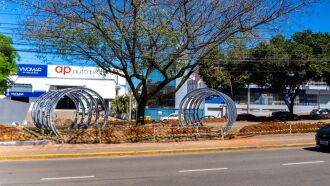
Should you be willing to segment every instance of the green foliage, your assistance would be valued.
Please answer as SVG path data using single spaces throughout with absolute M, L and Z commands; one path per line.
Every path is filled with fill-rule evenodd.
M 327 33 L 314 33 L 309 30 L 302 32 L 298 32 L 293 35 L 291 39 L 287 39 L 282 35 L 276 35 L 268 42 L 261 42 L 256 47 L 249 49 L 245 41 L 249 41 L 243 38 L 231 39 L 228 44 L 230 46 L 228 52 L 224 52 L 218 49 L 210 53 L 206 60 L 203 61 L 199 71 L 205 83 L 212 88 L 222 88 L 230 91 L 232 95 L 235 90 L 244 86 L 249 83 L 254 83 L 262 87 L 269 88 L 280 95 L 291 112 L 293 113 L 294 101 L 299 94 L 301 86 L 308 81 L 326 81 L 330 86 L 330 35 Z
M 111 111 L 113 111 L 119 113 L 128 113 L 129 105 L 129 96 L 125 95 L 124 96 L 120 96 L 112 101 L 111 102 Z
M 261 86 L 264 86 L 270 88 L 282 97 L 289 109 L 291 113 L 293 113 L 294 101 L 298 94 L 299 95 L 301 86 L 306 82 L 311 81 L 318 81 L 322 80 L 329 81 L 328 79 L 329 65 L 330 49 L 329 51 L 330 42 L 329 33 L 313 33 L 309 30 L 302 32 L 298 32 L 293 35 L 292 39 L 287 39 L 282 35 L 274 36 L 269 43 L 264 42 L 259 44 L 259 45 L 251 50 L 251 57 L 261 62 L 255 68 L 255 72 L 251 77 L 251 81 Z
M 200 76 L 201 76 L 208 87 L 216 89 L 221 85 L 226 88 L 230 84 L 229 79 L 224 69 L 218 68 L 216 66 L 220 59 L 223 59 L 224 54 L 219 50 L 215 49 L 208 55 L 206 59 L 204 59 L 200 66 L 199 71 Z
M 229 48 L 227 52 L 217 48 L 212 51 L 201 64 L 199 69 L 199 73 L 208 87 L 216 89 L 220 88 L 233 97 L 235 91 L 245 86 L 249 81 L 249 64 L 243 62 L 240 60 L 247 58 L 249 55 L 249 51 L 246 45 L 248 37 L 243 35 L 238 38 L 235 38 L 228 41 Z
M 0 94 L 3 94 L 4 92 L 7 88 L 9 83 L 8 76 L 11 74 L 16 73 L 17 69 L 16 59 L 17 60 L 18 59 L 18 55 L 14 48 L 11 44 L 12 44 L 12 40 L 8 37 L 4 35 L 0 34 Z
M 248 1 L 244 0 L 232 1 L 223 0 L 213 1 L 190 0 L 186 1 L 169 0 L 163 1 L 141 1 L 97 0 L 63 1 L 45 0 L 41 1 L 29 0 L 9 0 L 24 7 L 31 16 L 25 16 L 24 20 L 26 35 L 35 36 L 26 38 L 41 46 L 37 47 L 44 52 L 65 54 L 66 59 L 80 59 L 92 61 L 107 72 L 124 77 L 138 103 L 137 122 L 144 123 L 144 112 L 148 99 L 156 95 L 172 82 L 181 78 L 176 87 L 166 94 L 174 94 L 189 78 L 195 71 L 199 64 L 212 49 L 222 44 L 233 35 L 253 30 L 257 27 L 271 22 L 314 2 L 310 0 L 284 0 L 279 3 L 275 1 L 262 0 L 258 1 Z M 159 73 L 161 80 L 153 90 L 149 89 L 148 80 L 153 72 Z

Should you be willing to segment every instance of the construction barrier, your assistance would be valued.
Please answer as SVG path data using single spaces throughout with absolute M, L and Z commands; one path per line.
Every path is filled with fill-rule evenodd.
M 211 139 L 220 139 L 231 138 L 235 136 L 263 135 L 272 134 L 279 134 L 302 133 L 314 132 L 320 128 L 315 126 L 313 123 L 310 127 L 302 128 L 297 128 L 299 124 L 296 125 L 284 124 L 280 126 L 287 126 L 287 128 L 278 130 L 271 130 L 242 132 L 238 131 L 239 132 L 231 131 L 227 132 L 221 128 L 217 130 L 212 130 L 206 127 L 164 127 L 153 125 L 138 127 L 111 127 L 104 129 L 101 128 L 97 129 L 79 129 L 61 130 L 61 134 L 59 137 L 57 134 L 51 133 L 46 134 L 43 130 L 38 130 L 34 131 L 34 134 L 25 132 L 14 135 L 4 135 L 0 131 L 0 141 L 26 140 L 35 139 L 46 139 L 68 143 L 86 143 L 87 141 L 95 143 L 112 143 L 144 141 L 156 142 L 161 141 L 172 141 L 178 139 L 182 140 Z

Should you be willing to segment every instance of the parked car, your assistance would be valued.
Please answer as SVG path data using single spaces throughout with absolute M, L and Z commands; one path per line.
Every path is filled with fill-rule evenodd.
M 291 112 L 285 111 L 274 111 L 276 112 L 272 112 L 272 116 L 273 118 L 278 120 L 283 121 L 294 119 L 298 117 L 298 115 L 294 114 L 289 113 Z
M 163 117 L 160 118 L 161 121 L 172 120 L 178 120 L 179 118 L 178 113 L 173 113 L 167 116 Z
M 326 114 L 330 114 L 330 109 L 313 109 L 310 113 L 310 115 L 315 115 Z
M 290 112 L 286 111 L 274 111 L 276 112 L 272 112 L 272 116 L 275 117 L 285 117 L 283 118 L 297 117 L 297 115 L 295 114 L 291 114 Z
M 316 140 L 316 144 L 322 148 L 328 148 L 329 150 L 330 144 L 330 125 L 327 125 L 319 129 L 316 133 L 315 140 Z
M 255 115 L 247 113 L 240 113 L 242 114 L 238 114 L 237 117 L 237 121 L 256 121 L 257 119 L 257 117 Z

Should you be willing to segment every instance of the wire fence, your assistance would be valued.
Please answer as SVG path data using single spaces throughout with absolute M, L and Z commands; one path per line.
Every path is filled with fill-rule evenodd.
M 138 127 L 109 127 L 105 129 L 100 128 L 98 129 L 60 129 L 61 136 L 57 136 L 50 132 L 42 130 L 32 130 L 28 129 L 23 131 L 10 131 L 0 130 L 0 141 L 37 140 L 35 139 L 51 140 L 57 143 L 67 143 L 71 144 L 80 143 L 123 143 L 146 142 L 169 142 L 205 140 L 222 140 L 258 135 L 286 134 L 301 133 L 309 133 L 317 131 L 320 128 L 326 125 L 326 123 L 301 124 L 276 123 L 271 125 L 251 125 L 238 130 L 232 130 L 228 132 L 225 132 L 224 128 L 216 128 L 203 126 L 197 127 L 173 127 L 153 125 Z

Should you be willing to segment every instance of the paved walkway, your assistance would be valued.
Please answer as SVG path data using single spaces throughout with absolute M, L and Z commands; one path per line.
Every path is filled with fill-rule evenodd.
M 74 157 L 76 157 L 80 154 L 93 153 L 96 155 L 99 153 L 106 153 L 103 155 L 107 155 L 135 154 L 165 153 L 203 151 L 207 150 L 211 151 L 222 150 L 232 150 L 249 149 L 268 148 L 283 147 L 306 146 L 314 146 L 314 137 L 315 133 L 309 133 L 307 134 L 284 134 L 276 135 L 256 136 L 247 138 L 243 138 L 227 140 L 216 140 L 194 141 L 181 142 L 159 143 L 133 143 L 111 144 L 54 144 L 50 143 L 46 145 L 38 146 L 0 146 L 0 159 L 6 159 L 7 156 L 20 156 L 19 160 L 27 156 L 40 155 L 50 155 L 59 154 L 63 155 L 68 154 L 75 154 Z

